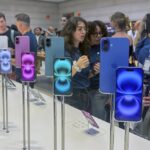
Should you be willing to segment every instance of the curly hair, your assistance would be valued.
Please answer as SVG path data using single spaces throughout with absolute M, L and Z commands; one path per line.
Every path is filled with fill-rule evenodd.
M 71 17 L 68 21 L 64 28 L 62 32 L 62 36 L 64 37 L 65 45 L 65 49 L 70 53 L 74 53 L 74 42 L 73 33 L 75 32 L 79 22 L 83 22 L 85 25 L 87 30 L 87 23 L 83 18 L 79 17 Z M 85 38 L 83 42 L 79 44 L 79 48 L 82 54 L 88 55 L 88 49 L 90 48 L 89 43 L 87 39 L 87 36 L 85 36 Z

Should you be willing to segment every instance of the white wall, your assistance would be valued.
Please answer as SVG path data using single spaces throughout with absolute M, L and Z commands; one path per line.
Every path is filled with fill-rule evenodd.
M 14 16 L 18 13 L 24 12 L 25 13 L 29 14 L 31 17 L 31 25 L 32 27 L 39 26 L 46 28 L 50 25 L 52 25 L 56 27 L 59 27 L 59 20 L 61 16 L 63 13 L 74 12 L 81 12 L 81 16 L 88 20 L 92 20 L 99 19 L 105 21 L 109 21 L 109 17 L 116 11 L 121 11 L 128 15 L 132 20 L 136 19 L 141 18 L 148 12 L 150 12 L 150 0 L 70 0 L 69 2 L 65 2 L 58 4 L 51 3 L 47 2 L 38 2 L 40 1 L 35 2 L 34 0 L 0 0 L 0 12 L 4 12 L 6 15 L 7 20 L 8 24 L 10 24 L 15 23 L 15 19 Z M 45 16 L 50 14 L 51 18 L 52 19 L 46 21 Z
M 111 15 L 116 11 L 121 11 L 123 12 L 130 17 L 131 20 L 141 19 L 147 12 L 150 12 L 150 0 L 72 0 L 72 1 L 59 4 L 60 11 L 60 15 L 64 14 L 62 13 L 73 12 L 81 12 L 81 16 L 88 20 L 93 20 L 98 19 L 102 20 L 106 22 L 106 21 L 108 22 Z
M 5 13 L 8 25 L 15 23 L 15 19 L 14 16 L 18 13 L 26 13 L 30 15 L 31 19 L 31 24 L 32 28 L 36 27 L 37 26 L 42 26 L 40 27 L 46 28 L 50 25 L 56 26 L 58 25 L 59 17 L 58 19 L 59 15 L 58 8 L 58 4 L 51 3 L 45 2 L 37 2 L 30 0 L 0 0 L 0 12 L 1 12 Z M 51 17 L 51 19 L 50 20 L 46 20 L 45 17 L 46 15 L 50 15 Z

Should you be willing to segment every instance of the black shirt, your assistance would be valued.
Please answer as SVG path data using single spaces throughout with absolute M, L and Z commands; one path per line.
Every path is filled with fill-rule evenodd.
M 0 33 L 0 36 L 7 36 L 8 38 L 8 46 L 9 48 L 13 48 L 14 50 L 15 46 L 15 42 L 14 44 L 15 38 L 15 37 L 19 35 L 19 33 L 13 30 L 14 31 L 10 31 L 13 29 L 8 28 L 8 30 L 4 33 Z M 12 34 L 14 35 L 11 35 Z M 12 40 L 12 38 L 13 38 L 13 39 Z

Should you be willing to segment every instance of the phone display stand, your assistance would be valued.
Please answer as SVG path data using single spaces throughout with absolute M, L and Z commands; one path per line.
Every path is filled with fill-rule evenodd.
M 28 150 L 32 149 L 30 147 L 30 89 L 29 91 L 30 82 L 25 81 L 27 82 L 22 81 L 22 97 L 23 113 L 23 150 L 29 149 Z M 25 98 L 26 96 L 24 95 L 27 95 L 27 104 L 25 104 Z M 27 142 L 27 148 L 26 145 L 26 137 L 27 139 L 28 144 Z M 27 121 L 26 118 L 26 114 L 27 116 Z M 27 113 L 26 111 L 27 109 Z M 26 136 L 27 134 L 27 138 Z M 27 124 L 27 127 L 26 126 Z M 26 130 L 27 129 L 27 132 Z
M 16 85 L 14 84 L 12 80 L 7 77 L 7 88 L 10 89 L 16 89 Z
M 90 113 L 85 111 L 82 111 L 82 112 L 86 119 L 88 123 L 87 129 L 85 130 L 85 134 L 86 133 L 90 135 L 96 135 L 100 132 L 98 131 L 99 127 L 98 125 Z
M 112 103 L 112 106 L 110 112 L 110 145 L 109 149 L 112 150 L 114 150 L 114 138 L 115 126 L 114 111 L 114 106 L 115 94 L 110 94 Z M 124 150 L 129 150 L 129 134 L 130 122 L 125 122 L 125 129 L 124 144 Z
M 45 105 L 46 101 L 42 95 L 40 94 L 39 90 L 34 89 L 30 88 L 29 87 L 30 96 L 30 103 L 32 101 L 37 105 Z M 31 99 L 32 96 L 34 98 Z
M 9 129 L 8 124 L 8 94 L 7 81 L 8 77 L 7 79 L 7 74 L 2 74 L 2 94 L 3 108 L 3 130 L 6 130 L 6 133 L 9 133 L 9 130 L 8 127 Z
M 66 96 L 61 96 L 61 150 L 65 150 L 65 108 L 64 97 Z M 58 95 L 54 95 L 53 98 L 54 110 L 53 108 L 54 112 L 53 115 L 54 113 L 54 150 L 57 150 L 57 105 L 56 96 Z
M 114 150 L 114 132 L 115 126 L 114 113 L 114 107 L 113 106 L 114 102 L 113 104 L 115 96 L 114 94 L 110 94 L 112 105 L 112 107 L 110 107 L 110 145 L 109 149 L 112 150 Z

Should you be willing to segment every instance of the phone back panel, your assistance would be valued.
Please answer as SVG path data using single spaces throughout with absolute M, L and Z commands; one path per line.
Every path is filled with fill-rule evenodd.
M 115 118 L 116 120 L 125 122 L 126 121 L 135 121 L 133 122 L 141 121 L 142 115 L 142 98 L 143 80 L 143 72 L 142 68 L 132 67 L 125 68 L 120 67 L 122 68 L 118 68 L 116 72 L 116 83 L 115 102 Z
M 16 68 L 21 68 L 21 53 L 31 52 L 30 51 L 30 44 L 29 37 L 27 36 L 17 36 L 15 39 L 15 54 Z
M 129 63 L 128 64 L 129 56 L 129 40 L 126 38 L 119 38 L 110 37 L 106 38 L 102 38 L 101 40 L 100 53 L 100 61 L 101 59 L 100 66 L 100 84 L 99 82 L 100 87 L 100 91 L 103 93 L 115 93 L 115 86 L 116 70 L 117 68 L 122 66 L 127 67 Z M 108 50 L 104 50 L 104 44 L 105 40 L 108 40 Z
M 64 38 L 62 37 L 51 37 L 47 39 L 46 40 L 46 45 L 45 49 L 46 53 L 45 64 L 45 75 L 48 76 L 53 76 L 53 61 L 55 58 L 64 57 Z
M 6 36 L 0 36 L 0 49 L 7 49 L 8 47 L 8 37 Z

